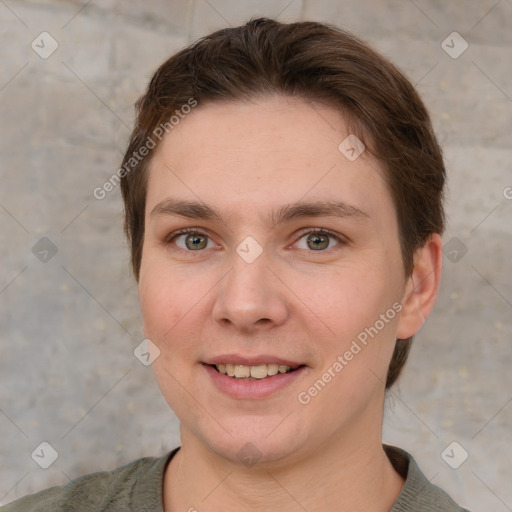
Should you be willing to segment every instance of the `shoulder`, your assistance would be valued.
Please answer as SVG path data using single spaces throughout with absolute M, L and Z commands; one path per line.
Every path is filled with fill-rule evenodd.
M 389 459 L 399 474 L 405 478 L 405 484 L 399 496 L 390 512 L 470 512 L 455 503 L 451 497 L 444 491 L 430 482 L 422 472 L 413 457 L 405 451 L 399 448 L 385 445 L 384 448 Z
M 159 458 L 151 457 L 141 458 L 111 471 L 96 472 L 75 479 L 63 486 L 56 486 L 21 498 L 2 507 L 0 512 L 85 512 L 122 511 L 135 509 L 146 512 L 161 512 L 163 474 L 167 464 L 178 449 Z

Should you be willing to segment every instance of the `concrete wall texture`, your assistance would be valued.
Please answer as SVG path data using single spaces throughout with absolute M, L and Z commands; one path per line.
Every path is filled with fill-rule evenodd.
M 472 510 L 512 511 L 511 463 L 512 389 L 512 189 L 512 66 L 512 0 L 402 0 L 269 0 L 259 1 L 211 0 L 86 1 L 70 0 L 6 0 L 0 2 L 0 153 L 0 261 L 0 504 L 91 471 L 113 468 L 143 455 L 158 455 L 179 444 L 179 426 L 153 381 L 152 373 L 132 353 L 143 338 L 135 283 L 129 271 L 127 247 L 121 232 L 122 206 L 117 188 L 100 201 L 91 193 L 117 170 L 133 121 L 133 104 L 157 66 L 172 53 L 212 30 L 264 15 L 287 21 L 310 19 L 331 22 L 355 32 L 392 60 L 412 79 L 429 107 L 445 153 L 449 177 L 447 196 L 448 223 L 442 288 L 435 310 L 417 337 L 404 376 L 388 396 L 383 440 L 413 452 L 427 476 Z M 57 456 L 46 446 L 45 460 L 36 460 L 43 441 L 51 444 Z

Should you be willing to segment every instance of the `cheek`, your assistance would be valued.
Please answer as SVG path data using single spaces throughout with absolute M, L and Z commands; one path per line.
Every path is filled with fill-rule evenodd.
M 179 411 L 183 401 L 188 402 L 182 391 L 191 387 L 191 378 L 189 366 L 197 361 L 196 346 L 193 340 L 198 336 L 194 326 L 199 324 L 193 321 L 194 305 L 197 301 L 186 282 L 175 278 L 174 275 L 170 275 L 169 269 L 157 262 L 148 258 L 141 267 L 139 282 L 139 300 L 143 321 L 144 335 L 154 343 L 159 349 L 159 355 L 151 365 L 154 375 L 163 395 L 173 410 Z
M 182 332 L 184 325 L 183 318 L 194 314 L 194 305 L 198 301 L 193 287 L 183 279 L 170 272 L 169 268 L 156 261 L 148 259 L 142 263 L 139 284 L 139 301 L 142 314 L 144 330 L 145 335 L 164 350 L 178 332 Z
M 334 372 L 341 378 L 333 379 L 342 387 L 332 386 L 332 393 L 337 394 L 336 388 L 344 393 L 360 392 L 367 387 L 380 386 L 379 380 L 384 380 L 395 343 L 396 330 L 401 306 L 399 302 L 399 281 L 390 269 L 388 273 L 378 270 L 386 267 L 381 265 L 369 265 L 362 269 L 360 265 L 353 265 L 337 275 L 320 280 L 316 293 L 310 297 L 313 311 L 318 312 L 318 325 L 326 333 L 319 348 L 322 352 L 322 370 Z M 338 371 L 341 364 L 344 368 L 338 372 L 333 366 L 337 362 Z M 340 363 L 339 356 L 343 359 Z
M 363 330 L 373 325 L 400 297 L 399 288 L 391 270 L 387 272 L 379 271 L 373 264 L 361 265 L 356 263 L 348 266 L 341 271 L 324 276 L 317 276 L 314 283 L 308 283 L 307 287 L 300 292 L 307 300 L 308 305 L 317 315 L 326 332 L 330 332 L 332 337 L 337 338 L 355 337 Z M 390 316 L 395 316 L 393 311 Z M 388 323 L 393 323 L 391 318 Z

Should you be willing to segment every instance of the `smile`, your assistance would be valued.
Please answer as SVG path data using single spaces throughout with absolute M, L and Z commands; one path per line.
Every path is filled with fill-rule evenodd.
M 293 368 L 287 365 L 280 365 L 273 363 L 256 365 L 252 366 L 226 363 L 227 364 L 217 364 L 213 365 L 218 372 L 224 375 L 238 379 L 247 379 L 251 380 L 258 379 L 264 379 L 275 375 L 288 373 L 297 369 L 297 367 Z
M 278 393 L 299 380 L 309 369 L 308 365 L 295 363 L 288 361 L 289 365 L 282 364 L 286 361 L 280 361 L 264 364 L 260 364 L 266 359 L 258 358 L 253 361 L 242 361 L 246 364 L 220 363 L 219 361 L 231 360 L 223 356 L 216 361 L 201 364 L 214 385 L 215 389 L 232 398 L 249 400 L 266 398 Z M 247 364 L 248 362 L 253 362 L 258 364 Z

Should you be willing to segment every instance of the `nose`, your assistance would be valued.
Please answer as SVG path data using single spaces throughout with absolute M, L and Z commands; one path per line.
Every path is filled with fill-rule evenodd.
M 247 333 L 280 325 L 286 321 L 288 314 L 286 295 L 286 288 L 278 277 L 276 277 L 277 272 L 269 266 L 270 262 L 263 252 L 252 264 L 247 262 L 235 252 L 233 258 L 233 264 L 231 270 L 219 284 L 218 293 L 212 312 L 214 320 L 224 326 L 230 326 Z

